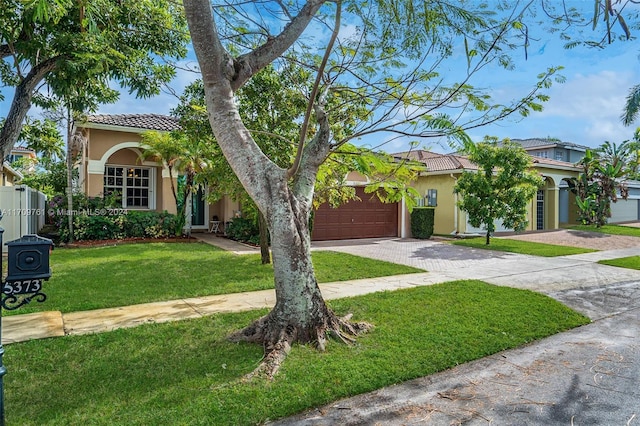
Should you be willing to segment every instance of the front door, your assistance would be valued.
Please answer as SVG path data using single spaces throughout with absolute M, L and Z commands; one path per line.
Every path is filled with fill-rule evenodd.
M 537 194 L 536 213 L 536 230 L 544 230 L 544 190 L 538 190 Z
M 192 203 L 191 208 L 191 223 L 192 227 L 205 227 L 209 224 L 206 223 L 206 213 L 205 211 L 206 207 L 204 189 L 202 186 L 199 186 L 197 190 L 192 193 L 191 200 Z

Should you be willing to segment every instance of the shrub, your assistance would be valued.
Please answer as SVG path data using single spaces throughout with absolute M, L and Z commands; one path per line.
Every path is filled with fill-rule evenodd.
M 164 238 L 176 235 L 177 217 L 167 212 L 143 211 L 132 211 L 113 207 L 112 200 L 105 200 L 99 197 L 89 198 L 83 195 L 74 195 L 73 224 L 73 236 L 75 240 L 94 240 L 136 238 Z M 49 202 L 49 211 L 54 223 L 58 227 L 61 241 L 69 241 L 69 236 L 67 224 L 68 213 L 66 209 L 66 196 L 56 196 Z
M 428 239 L 432 236 L 434 228 L 434 224 L 435 208 L 431 207 L 415 207 L 411 214 L 411 231 L 414 238 L 423 239 Z
M 243 218 L 234 218 L 231 222 L 227 224 L 225 230 L 228 237 L 236 241 L 247 242 L 254 244 L 259 244 L 259 229 L 255 222 L 249 219 Z

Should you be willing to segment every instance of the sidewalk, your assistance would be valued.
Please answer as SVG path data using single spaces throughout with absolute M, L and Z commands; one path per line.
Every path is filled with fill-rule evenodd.
M 2 343 L 7 344 L 36 339 L 103 332 L 121 328 L 133 327 L 147 323 L 160 323 L 178 320 L 202 317 L 219 313 L 238 312 L 272 307 L 275 303 L 275 290 L 269 290 L 238 293 L 143 304 L 114 308 L 69 313 L 47 312 L 2 317 Z M 365 294 L 377 291 L 392 290 L 442 282 L 443 278 L 424 273 L 320 284 L 323 296 L 328 300 Z

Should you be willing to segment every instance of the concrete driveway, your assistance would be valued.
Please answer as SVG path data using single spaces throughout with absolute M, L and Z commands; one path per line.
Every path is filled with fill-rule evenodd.
M 351 253 L 428 269 L 431 274 L 441 274 L 452 279 L 475 278 L 493 283 L 543 292 L 584 313 L 594 320 L 591 324 L 538 341 L 524 347 L 499 353 L 443 372 L 333 403 L 274 423 L 280 425 L 512 425 L 640 425 L 640 272 L 596 264 L 598 259 L 640 255 L 640 238 L 623 242 L 624 246 L 608 246 L 611 250 L 596 253 L 555 258 L 542 258 L 513 254 L 472 250 L 431 241 L 387 239 L 364 242 L 316 243 L 315 247 Z M 547 239 L 562 238 L 563 234 L 547 235 Z M 571 238 L 599 238 L 586 235 Z M 606 244 L 615 244 L 615 239 Z

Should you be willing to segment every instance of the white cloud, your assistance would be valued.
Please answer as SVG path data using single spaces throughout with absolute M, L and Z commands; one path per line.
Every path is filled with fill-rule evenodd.
M 557 85 L 550 91 L 551 100 L 546 104 L 544 111 L 539 115 L 546 116 L 555 116 L 572 118 L 593 119 L 606 117 L 617 119 L 623 109 L 627 92 L 633 84 L 632 73 L 626 71 L 620 72 L 606 70 L 590 75 L 577 75 L 570 79 L 565 84 Z

